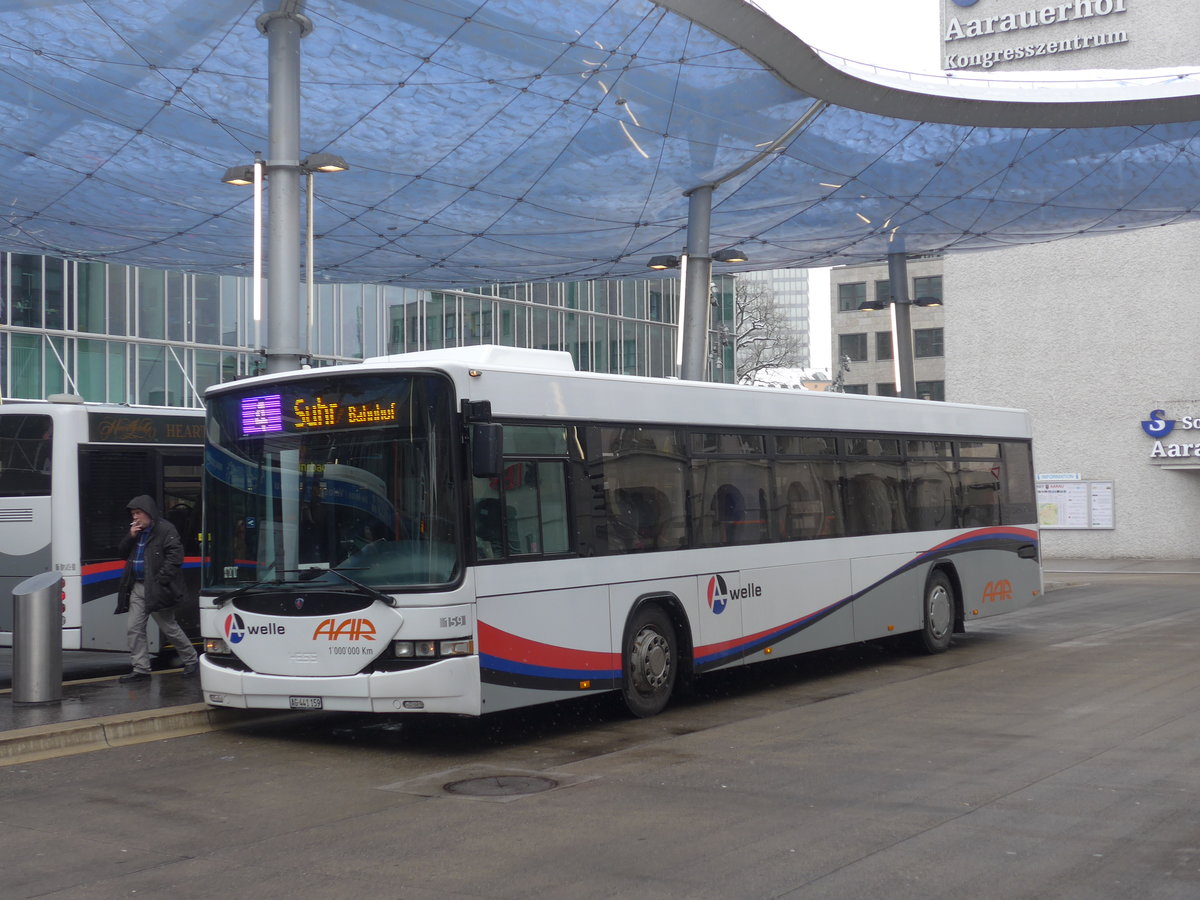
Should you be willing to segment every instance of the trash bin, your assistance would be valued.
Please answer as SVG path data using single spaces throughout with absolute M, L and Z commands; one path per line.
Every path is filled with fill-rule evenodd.
M 62 621 L 61 602 L 63 579 L 58 573 L 46 572 L 21 581 L 13 590 L 13 657 L 12 702 L 30 704 L 62 702 Z

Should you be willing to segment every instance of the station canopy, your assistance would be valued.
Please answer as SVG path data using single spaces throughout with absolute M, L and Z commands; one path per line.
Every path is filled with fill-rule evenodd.
M 468 287 L 495 282 L 646 276 L 649 257 L 684 250 L 689 188 L 715 183 L 710 247 L 743 249 L 748 269 L 821 266 L 883 258 L 900 241 L 908 254 L 984 249 L 1194 220 L 1200 195 L 1200 78 L 1194 70 L 1088 74 L 1089 80 L 1025 83 L 963 76 L 913 77 L 842 63 L 812 48 L 754 4 L 738 0 L 313 0 L 296 6 L 314 25 L 301 47 L 301 155 L 335 152 L 351 170 L 316 178 L 317 278 L 330 281 Z M 268 43 L 255 24 L 278 0 L 12 0 L 0 6 L 0 250 L 225 274 L 249 273 L 253 191 L 220 183 L 226 169 L 268 154 Z

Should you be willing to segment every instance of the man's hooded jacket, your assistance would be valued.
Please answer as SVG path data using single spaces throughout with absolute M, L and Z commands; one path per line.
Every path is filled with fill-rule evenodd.
M 181 538 L 174 524 L 160 516 L 157 504 L 149 495 L 138 495 L 127 504 L 127 510 L 142 509 L 149 515 L 153 523 L 144 554 L 144 580 L 146 608 L 149 613 L 176 606 L 185 596 L 186 589 L 182 566 L 184 554 Z M 115 614 L 128 613 L 130 596 L 136 578 L 132 557 L 138 538 L 126 534 L 119 545 L 118 554 L 127 561 L 119 589 Z

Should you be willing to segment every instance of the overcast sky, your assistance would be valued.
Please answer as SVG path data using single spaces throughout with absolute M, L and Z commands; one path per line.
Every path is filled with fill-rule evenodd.
M 837 54 L 855 61 L 908 71 L 925 71 L 940 74 L 939 31 L 940 0 L 755 0 L 758 6 L 815 48 Z

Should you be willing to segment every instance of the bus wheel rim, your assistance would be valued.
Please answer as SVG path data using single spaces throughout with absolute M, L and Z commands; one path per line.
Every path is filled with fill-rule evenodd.
M 939 639 L 947 634 L 950 629 L 952 614 L 952 602 L 950 593 L 944 586 L 939 584 L 930 593 L 928 606 L 929 628 L 933 636 Z
M 665 637 L 653 629 L 644 629 L 635 637 L 631 654 L 631 672 L 635 688 L 641 693 L 650 693 L 665 685 L 669 676 L 671 664 L 670 647 Z

